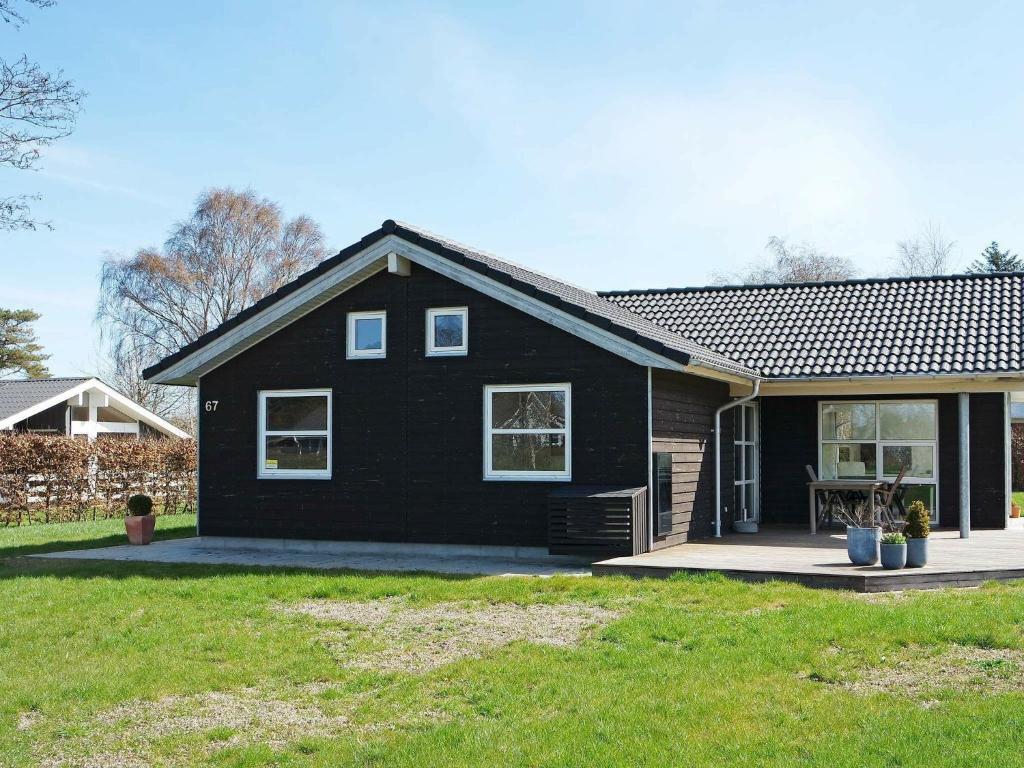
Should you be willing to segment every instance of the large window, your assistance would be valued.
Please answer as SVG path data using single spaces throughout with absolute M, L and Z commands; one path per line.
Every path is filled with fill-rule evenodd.
M 571 389 L 569 384 L 531 385 L 487 386 L 484 391 L 485 409 L 484 450 L 485 460 L 484 475 L 486 479 L 519 480 L 571 480 Z
M 347 325 L 347 358 L 352 359 L 363 359 L 382 358 L 386 357 L 386 311 L 374 311 L 372 312 L 352 312 L 348 314 Z
M 921 499 L 932 513 L 933 521 L 937 519 L 937 402 L 932 400 L 897 401 L 886 400 L 866 402 L 824 402 L 820 404 L 820 449 L 819 476 L 826 480 L 841 479 L 892 480 L 905 468 L 905 502 Z
M 432 308 L 427 310 L 426 317 L 426 356 L 460 356 L 468 354 L 468 308 L 464 307 L 456 308 Z
M 264 391 L 259 393 L 259 419 L 258 478 L 300 478 L 323 479 L 331 477 L 331 390 L 286 390 L 282 391 Z

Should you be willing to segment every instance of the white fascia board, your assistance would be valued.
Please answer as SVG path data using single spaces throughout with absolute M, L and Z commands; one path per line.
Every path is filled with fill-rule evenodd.
M 370 276 L 386 268 L 388 253 L 392 250 L 386 239 L 379 242 L 308 283 L 292 293 L 151 378 L 155 383 L 176 385 L 195 386 L 200 376 L 210 371 L 254 345 L 271 334 L 324 304 Z
M 0 420 L 0 429 L 10 429 L 17 423 L 36 414 L 72 399 L 77 398 L 96 384 L 101 383 L 96 379 L 90 379 L 75 386 L 12 415 Z
M 384 269 L 392 256 L 402 257 L 478 291 L 589 342 L 640 365 L 679 371 L 687 370 L 682 364 L 632 343 L 574 316 L 463 266 L 392 234 L 276 303 L 153 377 L 155 383 L 195 386 L 197 379 L 283 327 L 322 305 L 372 275 Z
M 936 374 L 827 377 L 810 377 L 795 379 L 767 379 L 761 387 L 761 396 L 776 396 L 814 394 L 831 395 L 854 394 L 893 394 L 971 392 L 1015 392 L 1024 391 L 1024 372 L 1000 372 L 981 374 Z
M 505 284 L 487 277 L 396 236 L 392 235 L 389 248 L 412 262 L 423 266 L 552 325 L 575 336 L 640 365 L 679 371 L 686 370 L 682 364 L 648 350 L 537 299 L 526 295 Z
M 70 401 L 84 402 L 87 394 L 98 393 L 108 404 L 115 403 L 119 409 L 165 434 L 181 438 L 189 437 L 189 435 L 160 417 L 130 400 L 94 377 L 0 421 L 0 429 L 11 429 L 14 424 L 57 405 L 66 404 Z
M 191 437 L 188 433 L 176 427 L 157 415 L 114 390 L 101 381 L 94 379 L 90 389 L 97 390 L 106 397 L 109 407 L 115 407 L 119 410 L 134 417 L 139 421 L 167 435 L 182 438 Z

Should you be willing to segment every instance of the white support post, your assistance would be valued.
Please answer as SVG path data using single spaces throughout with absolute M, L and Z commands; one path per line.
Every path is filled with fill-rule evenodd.
M 960 524 L 960 537 L 965 539 L 970 537 L 970 449 L 969 445 L 970 429 L 970 394 L 962 392 L 958 394 L 959 417 L 959 449 L 960 481 L 960 508 L 959 512 Z

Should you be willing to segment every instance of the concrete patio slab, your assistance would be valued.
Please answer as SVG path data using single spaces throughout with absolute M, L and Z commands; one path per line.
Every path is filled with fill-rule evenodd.
M 590 575 L 589 563 L 575 558 L 549 556 L 544 548 L 472 547 L 361 542 L 329 542 L 294 540 L 233 539 L 218 537 L 192 537 L 156 542 L 144 547 L 127 545 L 31 555 L 36 558 L 272 567 L 328 570 L 421 571 L 447 574 L 521 576 Z
M 978 585 L 986 581 L 1024 579 L 1024 530 L 995 530 L 973 531 L 969 539 L 960 539 L 955 531 L 935 531 L 930 538 L 929 564 L 923 568 L 888 571 L 878 566 L 861 567 L 852 565 L 846 556 L 846 534 L 828 533 L 809 534 L 804 530 L 764 529 L 753 535 L 730 534 L 721 538 L 686 543 L 631 557 L 620 557 L 594 563 L 593 575 L 625 574 L 635 576 L 666 577 L 678 572 L 719 572 L 731 577 L 751 581 L 786 580 L 811 586 L 847 589 L 864 592 L 876 592 Z

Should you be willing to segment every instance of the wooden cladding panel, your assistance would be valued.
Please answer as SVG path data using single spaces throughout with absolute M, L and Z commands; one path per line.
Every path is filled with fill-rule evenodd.
M 547 542 L 547 496 L 560 482 L 483 481 L 483 385 L 569 382 L 572 386 L 572 483 L 635 486 L 647 484 L 646 369 L 426 269 L 414 265 L 410 278 L 381 272 L 202 377 L 200 400 L 220 400 L 217 412 L 200 412 L 200 531 L 206 535 L 226 535 L 544 546 Z M 331 480 L 260 480 L 256 479 L 257 397 L 258 390 L 328 387 L 333 391 L 333 464 Z M 443 306 L 469 307 L 469 355 L 462 357 L 425 357 L 425 310 Z M 344 353 L 347 311 L 387 310 L 387 359 L 347 360 Z
M 714 440 L 713 429 L 715 409 L 730 399 L 727 385 L 687 374 L 653 370 L 652 375 L 652 439 L 654 452 L 672 453 L 672 526 L 670 534 L 655 537 L 655 548 L 683 542 L 690 539 L 714 535 Z M 732 413 L 727 413 L 723 418 L 723 499 L 731 508 L 732 488 Z

